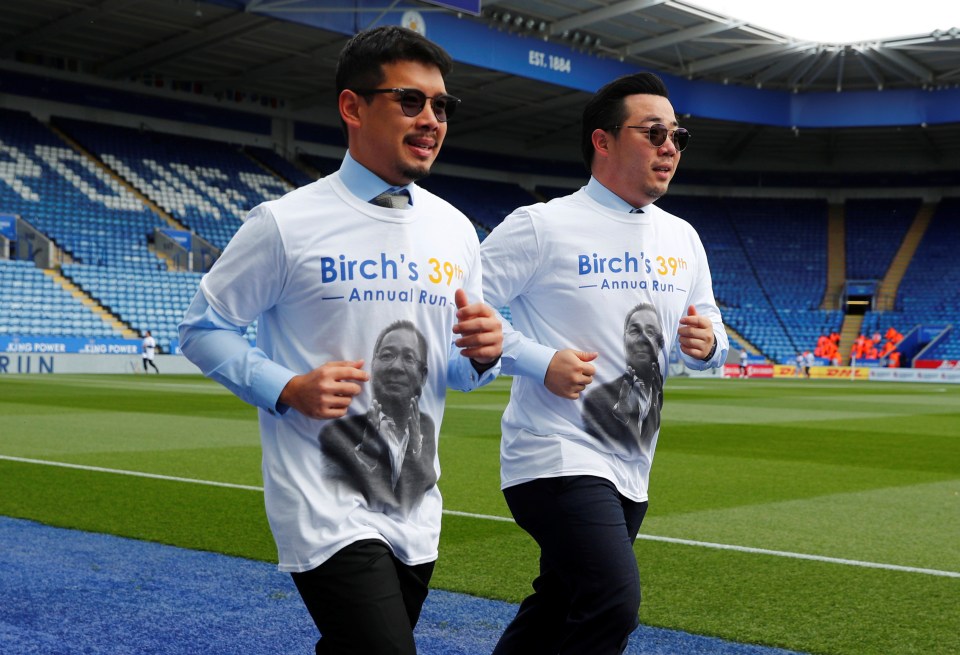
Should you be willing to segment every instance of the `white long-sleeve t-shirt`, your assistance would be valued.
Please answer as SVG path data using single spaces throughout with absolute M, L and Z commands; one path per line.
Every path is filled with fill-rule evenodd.
M 347 156 L 341 171 L 255 208 L 201 283 L 200 291 L 180 328 L 182 351 L 207 374 L 259 408 L 265 504 L 282 571 L 310 571 L 349 543 L 370 538 L 384 540 L 400 560 L 414 566 L 437 558 L 442 500 L 435 482 L 440 473 L 437 445 L 447 386 L 467 391 L 493 379 L 499 371 L 498 364 L 480 376 L 453 343 L 456 318 L 455 290 L 464 288 L 471 303 L 482 300 L 478 237 L 471 223 L 451 205 L 416 185 L 409 185 L 411 209 L 382 208 L 367 202 L 382 189 L 358 197 L 353 191 L 373 176 Z M 418 480 L 426 479 L 428 488 L 409 493 L 409 486 L 384 505 L 383 488 L 397 486 L 397 474 L 370 466 L 370 480 L 355 479 L 367 475 L 346 436 L 360 436 L 363 418 L 376 412 L 373 395 L 376 375 L 351 402 L 348 416 L 337 431 L 336 421 L 312 419 L 276 403 L 280 392 L 294 374 L 304 374 L 328 362 L 365 360 L 365 370 L 371 371 L 377 338 L 399 320 L 413 325 L 426 344 L 426 377 L 415 398 L 419 428 L 416 454 L 429 453 L 430 461 L 419 463 Z M 321 434 L 353 468 L 334 476 L 336 464 L 321 446 Z M 257 347 L 251 347 L 240 334 L 253 320 L 258 320 Z M 391 459 L 407 467 L 412 455 Z M 383 384 L 397 391 L 402 385 L 390 380 Z
M 687 222 L 650 204 L 637 213 L 592 178 L 587 187 L 565 197 L 515 210 L 481 244 L 485 302 L 510 308 L 515 332 L 505 334 L 503 372 L 514 375 L 511 397 L 502 420 L 501 483 L 504 488 L 538 478 L 590 474 L 611 480 L 624 496 L 639 502 L 647 500 L 650 470 L 659 432 L 660 405 L 668 355 L 677 339 L 680 320 L 692 305 L 713 323 L 717 347 L 709 362 L 682 355 L 685 365 L 698 370 L 721 365 L 727 355 L 728 341 L 713 294 L 709 266 L 698 234 Z M 575 400 L 559 398 L 544 387 L 544 375 L 555 351 L 566 348 L 597 353 L 595 381 Z M 641 354 L 634 335 L 661 333 L 663 345 L 655 347 L 657 364 Z M 625 325 L 630 314 L 637 320 L 656 316 L 658 326 Z M 631 312 L 642 303 L 652 305 L 656 312 Z

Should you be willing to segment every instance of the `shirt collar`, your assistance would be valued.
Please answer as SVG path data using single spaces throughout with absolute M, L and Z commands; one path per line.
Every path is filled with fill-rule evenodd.
M 355 160 L 348 151 L 343 160 L 339 172 L 339 177 L 346 187 L 352 194 L 365 201 L 369 201 L 384 192 L 395 192 L 405 189 L 410 198 L 410 204 L 413 205 L 414 195 L 412 190 L 413 184 L 398 186 L 392 186 Z
M 592 175 L 585 188 L 585 191 L 589 197 L 606 208 L 620 212 L 631 212 L 634 207 L 607 188 L 594 177 Z

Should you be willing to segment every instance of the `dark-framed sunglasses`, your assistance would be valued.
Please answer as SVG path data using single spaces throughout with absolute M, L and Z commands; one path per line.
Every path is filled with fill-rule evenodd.
M 431 106 L 436 117 L 439 122 L 446 122 L 455 112 L 461 100 L 454 96 L 446 94 L 430 97 L 420 90 L 415 88 L 380 88 L 378 89 L 355 89 L 354 92 L 360 95 L 369 95 L 385 93 L 393 93 L 399 102 L 404 115 L 408 117 L 416 117 L 422 112 L 428 99 L 431 101 Z
M 669 136 L 679 152 L 681 152 L 687 147 L 691 134 L 687 129 L 681 128 L 669 129 L 665 125 L 657 123 L 650 126 L 618 125 L 611 128 L 611 130 L 623 128 L 635 129 L 647 132 L 650 141 L 653 146 L 658 148 L 664 144 Z

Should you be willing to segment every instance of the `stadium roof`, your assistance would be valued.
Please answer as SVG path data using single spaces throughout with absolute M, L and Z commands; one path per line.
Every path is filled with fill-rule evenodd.
M 499 43 L 543 44 L 544 57 L 559 52 L 588 65 L 654 70 L 668 76 L 674 100 L 694 138 L 685 156 L 686 166 L 792 170 L 957 170 L 960 166 L 960 68 L 960 18 L 946 14 L 943 27 L 932 32 L 860 43 L 828 44 L 799 40 L 678 0 L 484 0 L 478 16 L 412 0 L 91 0 L 8 0 L 0 5 L 0 69 L 57 72 L 81 80 L 115 85 L 188 84 L 209 99 L 241 95 L 276 100 L 284 110 L 333 126 L 333 72 L 338 52 L 355 27 L 394 22 L 400 13 L 431 26 L 442 18 L 459 21 L 456 29 L 481 29 Z M 508 66 L 481 65 L 454 52 L 456 44 L 444 43 L 459 61 L 447 87 L 465 100 L 450 136 L 457 145 L 530 156 L 576 160 L 579 114 L 591 88 L 517 73 Z M 864 98 L 871 109 L 887 103 L 899 112 L 889 123 L 852 120 L 847 125 L 790 123 L 790 119 L 756 119 L 751 112 L 771 94 L 830 103 L 836 98 Z M 899 120 L 918 101 L 926 102 L 933 97 L 940 120 Z M 698 111 L 725 97 L 715 89 L 735 92 L 721 112 Z M 864 108 L 862 101 L 849 110 L 853 115 Z M 711 101 L 701 100 L 705 88 Z
M 719 6 L 727 3 L 664 0 L 489 0 L 483 3 L 485 17 L 510 23 L 517 29 L 526 29 L 527 22 L 517 25 L 518 18 L 536 21 L 530 29 L 540 31 L 540 21 L 547 27 L 541 31 L 551 38 L 572 41 L 610 57 L 622 57 L 648 68 L 680 76 L 741 85 L 785 89 L 799 92 L 960 85 L 960 4 L 944 3 L 955 8 L 944 13 L 943 21 L 954 21 L 928 33 L 904 35 L 880 40 L 840 44 L 804 40 L 773 31 L 747 21 L 700 8 L 704 3 Z M 809 11 L 806 6 L 770 2 L 786 14 Z M 835 20 L 835 16 L 826 13 L 822 20 Z
M 688 0 L 690 4 L 729 16 L 746 18 L 753 24 L 791 37 L 828 43 L 851 43 L 898 37 L 908 34 L 930 34 L 952 23 L 951 9 L 955 17 L 960 12 L 950 0 L 911 0 L 908 11 L 876 11 L 876 0 L 805 0 L 800 11 L 784 11 L 784 4 L 761 0 Z

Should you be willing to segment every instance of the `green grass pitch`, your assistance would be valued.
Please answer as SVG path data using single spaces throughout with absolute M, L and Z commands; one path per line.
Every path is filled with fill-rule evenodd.
M 804 380 L 713 380 L 676 377 L 668 382 L 660 441 L 651 479 L 651 505 L 636 546 L 643 582 L 642 621 L 646 624 L 829 655 L 960 654 L 960 386 Z M 259 445 L 255 411 L 209 380 L 187 376 L 45 376 L 0 376 L 0 515 L 271 561 L 276 557 L 262 507 Z M 510 517 L 498 487 L 499 418 L 510 392 L 507 380 L 469 394 L 450 393 L 440 448 L 446 514 L 434 587 L 516 602 L 524 596 L 536 569 L 536 550 L 530 538 L 512 523 L 487 517 Z M 152 477 L 117 474 L 117 470 L 142 473 Z

